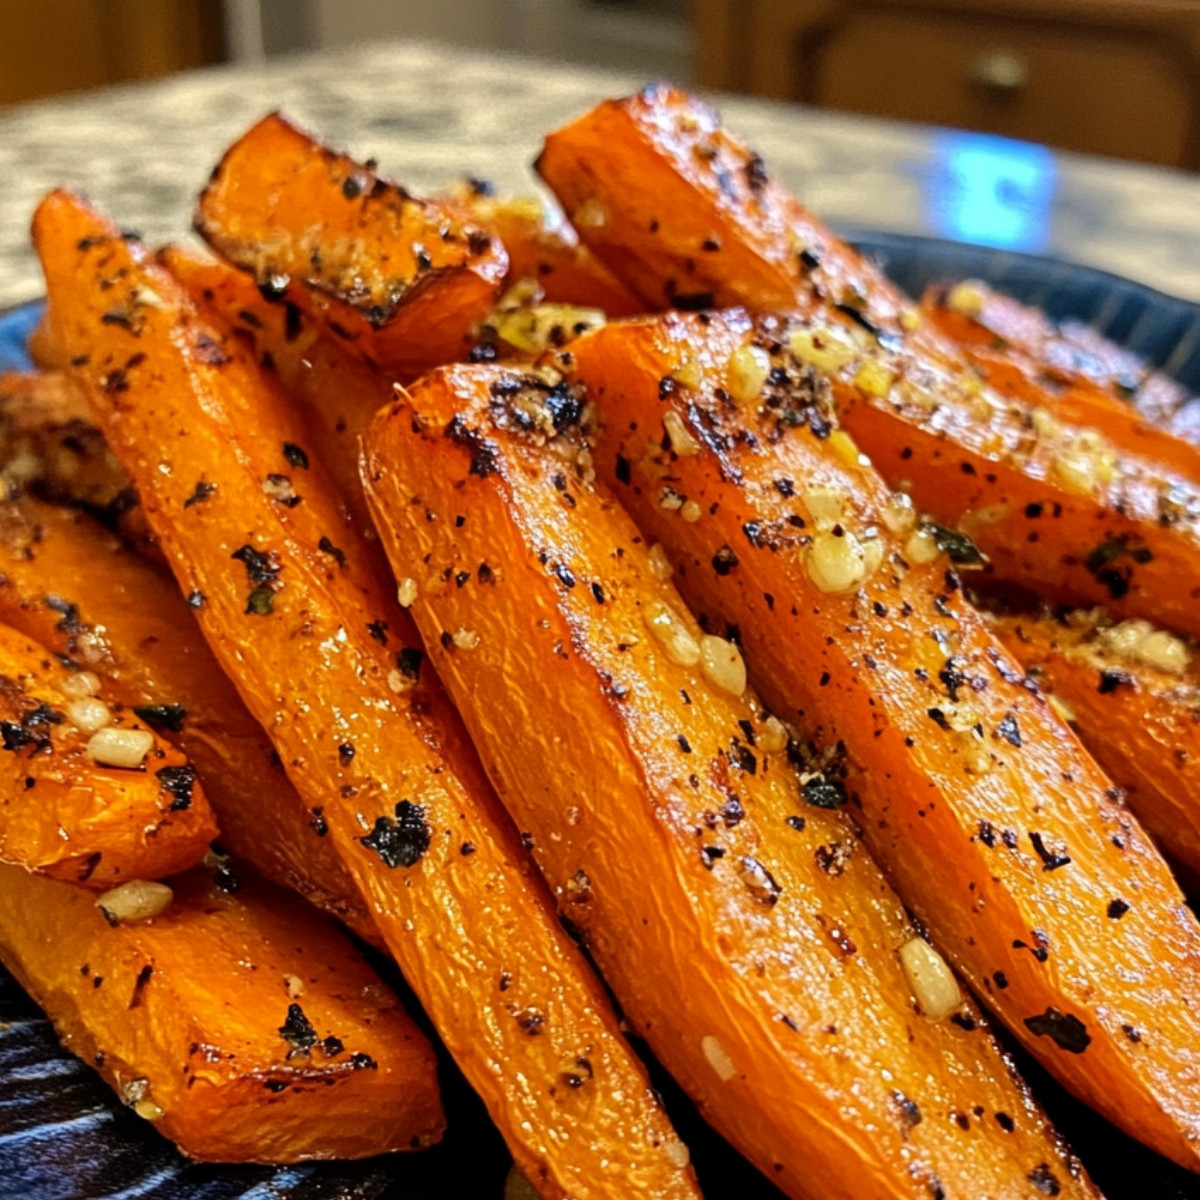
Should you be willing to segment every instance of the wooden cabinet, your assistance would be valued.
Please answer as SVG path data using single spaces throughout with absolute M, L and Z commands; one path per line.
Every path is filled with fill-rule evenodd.
M 702 85 L 796 100 L 832 108 L 967 128 L 1089 152 L 1200 169 L 1200 4 L 1171 0 L 834 0 L 696 0 L 697 74 Z
M 0 0 L 0 105 L 130 80 L 150 78 L 219 61 L 224 57 L 221 0 Z

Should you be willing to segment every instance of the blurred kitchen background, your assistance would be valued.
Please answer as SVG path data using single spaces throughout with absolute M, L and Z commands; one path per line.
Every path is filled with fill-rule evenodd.
M 951 126 L 1074 150 L 1200 170 L 1200 3 L 1195 0 L 223 0 L 0 0 L 0 105 L 115 82 L 153 77 L 224 61 L 251 62 L 311 49 L 339 47 L 386 38 L 415 37 L 625 70 L 709 88 L 801 101 L 815 106 Z

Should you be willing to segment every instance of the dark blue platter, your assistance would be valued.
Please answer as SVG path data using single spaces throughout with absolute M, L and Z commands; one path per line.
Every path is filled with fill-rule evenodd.
M 443 1144 L 421 1154 L 354 1164 L 323 1164 L 281 1169 L 190 1165 L 146 1124 L 121 1105 L 91 1071 L 61 1049 L 48 1022 L 0 968 L 0 1200 L 431 1200 L 462 1196 L 499 1200 L 508 1163 L 502 1142 L 452 1062 L 441 1052 L 442 1080 L 450 1130 Z M 842 230 L 912 296 L 919 296 L 929 283 L 978 277 L 1023 301 L 1040 306 L 1053 318 L 1086 321 L 1200 394 L 1200 307 L 1104 272 L 1033 256 L 936 239 Z M 1109 1200 L 1200 1200 L 1200 1181 L 1128 1139 L 1063 1092 L 1030 1058 L 1013 1048 L 1019 1068 Z M 782 1194 L 750 1168 L 704 1125 L 673 1083 L 652 1065 L 655 1080 L 692 1155 L 708 1200 L 779 1200 Z M 41 308 L 33 304 L 0 313 L 0 371 L 29 366 L 24 346 Z M 385 962 L 379 965 L 415 1014 L 420 1006 Z

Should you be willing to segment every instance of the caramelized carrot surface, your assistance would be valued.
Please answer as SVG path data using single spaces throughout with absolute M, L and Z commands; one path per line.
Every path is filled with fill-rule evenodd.
M 899 955 L 907 944 L 929 952 L 843 815 L 829 806 L 839 782 L 813 772 L 803 786 L 788 761 L 786 732 L 748 689 L 738 647 L 701 631 L 631 521 L 592 475 L 585 406 L 575 389 L 501 367 L 454 367 L 430 375 L 378 417 L 365 446 L 364 479 L 379 529 L 398 575 L 420 579 L 412 612 L 510 810 L 532 841 L 535 858 L 631 1021 L 713 1124 L 791 1197 L 1026 1196 L 1033 1181 L 1059 1195 L 1092 1195 L 939 959 L 951 999 L 935 1012 L 906 976 Z
M 1059 619 L 1039 614 L 986 615 L 990 628 L 1042 690 L 1058 699 L 1086 747 L 1126 794 L 1128 804 L 1162 848 L 1200 877 L 1200 685 L 1193 651 L 1179 639 L 1142 621 L 1114 622 L 1100 610 L 1070 612 Z
M 538 166 L 585 242 L 653 307 L 699 308 L 738 304 L 756 311 L 794 310 L 811 323 L 815 335 L 804 356 L 820 370 L 835 373 L 835 402 L 843 424 L 891 485 L 905 490 L 940 523 L 967 529 L 998 575 L 1067 602 L 1109 605 L 1117 615 L 1152 618 L 1194 635 L 1200 630 L 1200 479 L 1144 446 L 1126 445 L 1108 430 L 1046 416 L 1036 403 L 986 388 L 961 350 L 920 316 L 879 271 L 831 233 L 770 177 L 760 157 L 724 130 L 715 114 L 684 92 L 658 86 L 623 100 L 607 102 L 547 138 Z
M 837 424 L 828 380 L 792 353 L 783 321 L 703 313 L 610 326 L 572 344 L 573 378 L 586 385 L 606 427 L 597 447 L 597 466 L 641 525 L 674 558 L 681 590 L 710 631 L 736 630 L 769 704 L 805 738 L 844 749 L 845 798 L 868 846 L 932 936 L 1007 1025 L 1068 1087 L 1134 1136 L 1193 1168 L 1200 1122 L 1200 1017 L 1190 999 L 1200 984 L 1200 931 L 1168 870 L 1102 773 L 962 598 L 957 568 L 979 560 L 969 541 L 919 524 L 908 497 L 889 491 Z
M 548 897 L 425 659 L 386 570 L 355 532 L 312 444 L 307 445 L 277 386 L 238 339 L 203 317 L 169 275 L 77 199 L 61 191 L 45 199 L 34 222 L 52 304 L 72 357 L 88 356 L 78 373 L 112 448 L 130 472 L 182 589 L 190 596 L 212 650 L 272 739 L 304 803 L 321 809 L 330 839 L 362 892 L 392 953 L 504 1136 L 520 1168 L 546 1198 L 696 1196 L 687 1157 L 624 1039 L 602 988 L 558 922 Z M 101 320 L 114 303 L 133 303 L 149 287 L 159 303 L 137 310 L 136 332 Z M 285 472 L 300 503 L 263 484 Z M 186 506 L 200 479 L 214 486 L 204 503 Z
M 217 833 L 216 821 L 192 763 L 132 713 L 115 708 L 95 677 L 63 665 L 47 648 L 5 625 L 0 625 L 0 845 L 0 861 L 103 890 L 128 880 L 161 878 L 199 863 Z M 60 623 L 74 621 L 73 608 L 57 597 Z
M 263 369 L 275 375 L 321 447 L 322 458 L 360 528 L 370 528 L 357 471 L 359 439 L 377 410 L 394 396 L 390 381 L 344 349 L 338 338 L 322 334 L 322 321 L 302 309 L 295 299 L 300 287 L 295 283 L 279 292 L 261 292 L 249 275 L 204 252 L 190 247 L 171 245 L 159 252 L 159 260 L 182 285 L 199 307 L 227 325 L 252 349 Z
M 171 903 L 154 919 L 111 925 L 94 902 L 94 893 L 0 866 L 0 959 L 49 1016 L 66 1046 L 99 1071 L 120 1097 L 192 1158 L 208 1161 L 284 1163 L 317 1158 L 357 1158 L 426 1146 L 439 1140 L 444 1127 L 432 1047 L 381 981 L 333 924 L 294 898 L 247 877 L 220 888 L 207 871 L 197 870 L 171 880 Z
M 533 280 L 547 302 L 598 308 L 612 318 L 635 315 L 644 309 L 640 301 L 580 241 L 574 229 L 560 217 L 553 216 L 539 197 L 497 198 L 488 193 L 481 195 L 468 188 L 465 195 L 452 197 L 476 223 L 502 242 L 509 259 L 506 287 Z
M 171 578 L 135 555 L 85 515 L 22 497 L 0 506 L 0 620 L 36 639 L 56 654 L 68 656 L 102 678 L 107 694 L 183 748 L 198 771 L 221 828 L 221 845 L 238 859 L 339 917 L 369 941 L 379 940 L 360 895 L 322 830 L 322 814 L 305 805 L 287 778 L 271 744 L 212 655 L 187 604 Z
M 262 119 L 229 148 L 200 197 L 195 227 L 223 256 L 251 273 L 258 284 L 269 290 L 282 290 L 293 277 L 306 285 L 300 293 L 333 334 L 370 361 L 404 376 L 464 354 L 470 344 L 475 326 L 492 307 L 507 269 L 507 257 L 500 242 L 440 202 L 417 199 L 379 175 L 374 167 L 333 152 L 277 112 Z

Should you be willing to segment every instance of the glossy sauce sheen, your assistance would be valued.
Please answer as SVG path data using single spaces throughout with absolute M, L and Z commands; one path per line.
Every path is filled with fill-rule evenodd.
M 235 893 L 216 887 L 207 871 L 197 870 L 171 880 L 174 896 L 166 912 L 150 921 L 110 927 L 88 891 L 0 866 L 0 954 L 22 985 L 48 1014 L 66 1045 L 99 1071 L 122 1098 L 195 1159 L 220 1162 L 294 1162 L 309 1158 L 357 1158 L 427 1145 L 440 1140 L 444 1125 L 432 1047 L 340 930 L 301 902 L 264 884 L 242 879 Z
M 838 239 L 771 178 L 761 158 L 722 128 L 715 114 L 684 92 L 653 86 L 631 98 L 603 103 L 574 123 L 548 136 L 538 166 L 588 246 L 653 308 L 743 305 L 758 312 L 792 310 L 817 323 L 868 334 L 855 359 L 880 361 L 896 380 L 878 396 L 843 385 L 836 396 L 841 421 L 890 484 L 909 488 L 918 504 L 943 524 L 966 523 L 997 574 L 1066 601 L 1108 604 L 1116 614 L 1154 618 L 1194 635 L 1200 629 L 1200 473 L 1191 474 L 1147 445 L 1110 429 L 1103 448 L 1119 458 L 1116 473 L 1099 472 L 1091 486 L 1074 484 L 1054 468 L 1076 450 L 1087 431 L 1065 420 L 1054 432 L 1037 433 L 1036 407 L 1054 405 L 990 391 L 957 345 L 918 315 L 881 273 Z
M 701 634 L 672 585 L 655 576 L 646 544 L 603 485 L 591 484 L 572 395 L 505 368 L 453 367 L 434 372 L 378 417 L 366 441 L 363 482 L 397 574 L 422 577 L 413 614 L 502 794 L 554 889 L 563 915 L 580 933 L 634 1025 L 718 1129 L 792 1197 L 968 1196 L 1092 1195 L 971 1008 L 936 1022 L 920 1014 L 895 952 L 917 934 L 843 815 L 805 801 L 783 746 L 764 751 L 766 713 L 751 692 L 739 698 L 670 658 L 645 623 L 652 604 L 668 604 L 694 639 Z
M 598 468 L 650 537 L 660 540 L 677 563 L 681 591 L 714 629 L 736 626 L 768 703 L 823 742 L 842 740 L 848 749 L 847 790 L 867 844 L 940 947 L 1023 1042 L 1073 1091 L 1130 1133 L 1186 1165 L 1195 1166 L 1200 1124 L 1200 1016 L 1191 1001 L 1200 985 L 1200 932 L 1167 868 L 1100 771 L 966 604 L 954 566 L 944 554 L 924 566 L 906 560 L 907 541 L 887 529 L 889 490 L 834 426 L 827 385 L 780 349 L 773 360 L 784 374 L 756 402 L 737 409 L 724 391 L 730 353 L 756 336 L 745 315 L 670 316 L 606 328 L 573 343 L 569 354 L 606 422 L 596 450 Z M 881 565 L 856 590 L 825 594 L 813 583 L 808 564 L 818 527 L 804 497 L 815 487 L 831 487 L 846 500 L 840 529 L 880 543 Z M 663 449 L 663 414 L 673 410 L 698 442 L 699 453 L 681 458 Z M 664 485 L 696 501 L 703 515 L 691 524 L 660 504 Z M 685 362 L 694 387 L 663 385 Z M 1117 898 L 1130 905 L 1120 921 L 1106 915 Z M 758 340 L 777 348 L 778 327 Z
M 275 385 L 238 341 L 201 317 L 170 277 L 77 199 L 55 192 L 39 208 L 34 233 L 46 269 L 50 302 L 72 357 L 89 356 L 77 369 L 110 444 L 138 486 L 149 517 L 217 659 L 234 678 L 250 712 L 266 727 L 304 803 L 322 807 L 328 832 L 406 977 L 504 1136 L 518 1164 L 547 1198 L 685 1197 L 697 1194 L 685 1156 L 595 977 L 559 925 L 543 887 L 491 789 L 457 718 L 422 659 L 415 628 L 395 600 L 385 567 L 346 519 L 315 451 L 296 442 L 304 436 Z M 162 303 L 138 307 L 140 336 L 100 319 L 114 303 L 134 303 L 146 286 Z M 303 502 L 293 506 L 264 493 L 263 481 L 287 472 Z M 218 487 L 205 503 L 183 508 L 201 477 Z M 583 1058 L 591 1073 L 578 1089 L 569 1083 Z
M 158 879 L 198 864 L 217 835 L 216 820 L 193 767 L 177 749 L 154 734 L 152 746 L 139 768 L 127 769 L 97 764 L 88 751 L 90 736 L 71 723 L 66 712 L 73 699 L 63 689 L 71 673 L 48 649 L 9 627 L 0 624 L 0 770 L 0 860 L 100 890 L 134 879 Z M 128 711 L 114 714 L 113 724 L 122 730 L 150 731 Z M 102 694 L 97 698 L 112 704 L 113 696 Z

